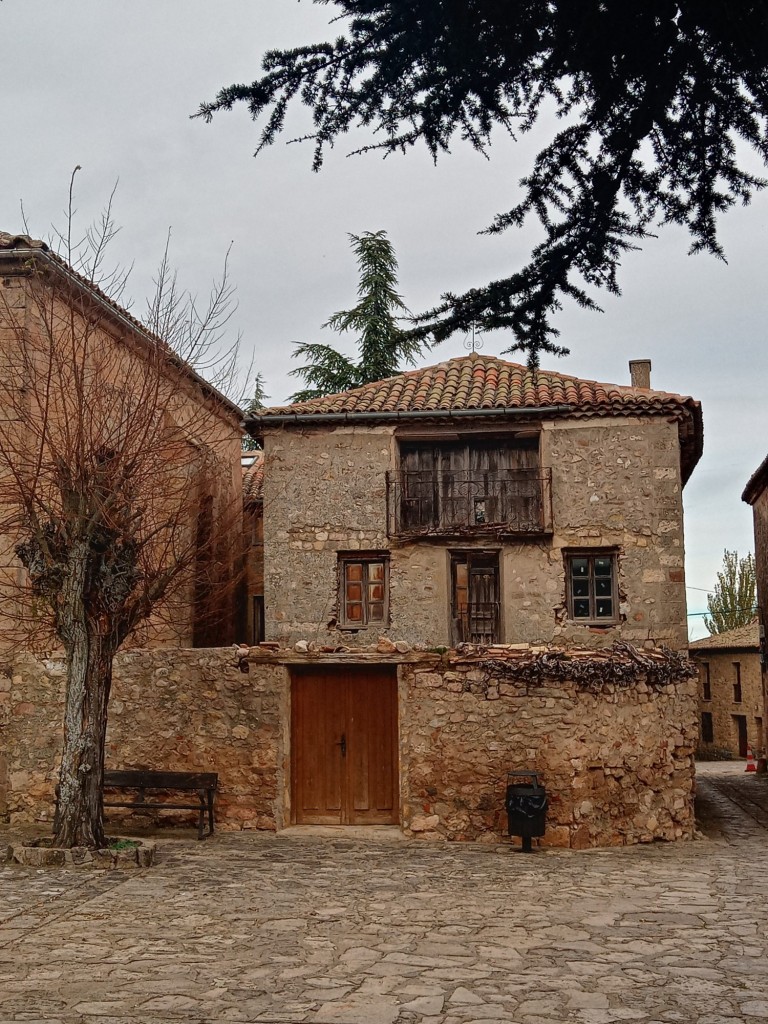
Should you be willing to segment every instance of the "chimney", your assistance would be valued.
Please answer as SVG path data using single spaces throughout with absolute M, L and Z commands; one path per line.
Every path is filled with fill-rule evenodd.
M 641 360 L 630 360 L 629 365 L 632 387 L 646 388 L 650 389 L 650 383 L 651 361 L 647 359 Z

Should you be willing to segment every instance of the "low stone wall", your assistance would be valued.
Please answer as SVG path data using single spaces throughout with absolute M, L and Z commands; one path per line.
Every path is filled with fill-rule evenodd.
M 130 651 L 116 657 L 109 710 L 106 762 L 110 768 L 218 771 L 220 788 L 217 798 L 217 828 L 275 828 L 281 819 L 284 766 L 280 754 L 285 745 L 282 735 L 288 721 L 288 683 L 286 670 L 278 664 L 260 664 L 258 672 L 242 673 L 236 651 L 229 649 Z M 39 661 L 27 655 L 16 660 L 9 681 L 7 727 L 0 730 L 0 750 L 5 750 L 7 763 L 6 817 L 20 823 L 51 819 L 60 752 L 63 715 L 64 662 L 57 658 Z M 172 812 L 167 821 L 179 821 L 180 812 Z M 120 812 L 111 810 L 108 819 L 119 820 Z
M 696 685 L 690 664 L 681 656 L 631 651 L 570 653 L 537 648 L 439 653 L 396 651 L 350 654 L 254 650 L 246 657 L 235 650 L 131 651 L 116 658 L 108 734 L 108 767 L 218 771 L 217 827 L 275 829 L 289 823 L 290 666 L 341 663 L 398 663 L 399 697 L 401 823 L 411 835 L 425 839 L 497 841 L 507 833 L 504 799 L 508 770 L 537 770 L 550 798 L 545 844 L 575 848 L 688 838 L 693 832 L 693 753 L 697 736 Z M 63 662 L 22 657 L 0 681 L 0 801 L 5 787 L 5 815 L 14 823 L 50 820 L 61 741 Z M 2 757 L 8 766 L 3 783 Z
M 403 820 L 413 833 L 433 838 L 493 841 L 506 833 L 505 794 L 508 770 L 536 770 L 549 795 L 545 845 L 579 848 L 690 838 L 693 832 L 693 754 L 697 736 L 696 685 L 682 661 L 670 672 L 657 673 L 652 664 L 565 659 L 546 665 L 547 655 L 513 661 L 476 657 L 447 659 L 434 666 L 404 665 L 401 722 Z

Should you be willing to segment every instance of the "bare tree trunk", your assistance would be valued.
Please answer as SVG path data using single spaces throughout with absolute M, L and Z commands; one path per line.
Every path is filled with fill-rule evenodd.
M 81 563 L 72 567 L 73 571 L 65 586 L 70 600 L 63 602 L 61 632 L 65 637 L 67 676 L 64 721 L 64 740 L 59 787 L 59 802 L 54 844 L 61 847 L 84 846 L 103 848 L 106 844 L 103 820 L 103 786 L 105 739 L 107 724 L 107 710 L 112 678 L 112 664 L 116 645 L 101 636 L 86 614 L 82 597 L 87 562 L 84 557 Z

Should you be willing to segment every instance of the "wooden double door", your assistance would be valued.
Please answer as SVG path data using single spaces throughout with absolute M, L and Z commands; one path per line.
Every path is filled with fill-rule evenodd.
M 397 686 L 396 670 L 381 666 L 361 667 L 329 666 L 322 669 L 299 669 L 292 672 L 292 797 L 293 819 L 297 824 L 354 825 L 399 823 L 398 773 Z

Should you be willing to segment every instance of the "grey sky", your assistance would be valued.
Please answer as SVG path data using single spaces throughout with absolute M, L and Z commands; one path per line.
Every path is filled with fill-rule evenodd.
M 463 290 L 519 268 L 535 235 L 525 232 L 489 238 L 476 235 L 496 213 L 512 206 L 538 139 L 497 140 L 487 161 L 460 143 L 435 167 L 421 149 L 383 160 L 377 154 L 346 159 L 356 140 L 337 146 L 320 175 L 310 172 L 310 147 L 278 144 L 253 160 L 258 133 L 244 108 L 218 116 L 210 126 L 188 117 L 222 86 L 255 78 L 263 51 L 328 37 L 332 8 L 291 0 L 68 0 L 3 0 L 0 15 L 4 52 L 0 187 L 0 230 L 20 231 L 19 200 L 23 198 L 32 233 L 45 236 L 52 221 L 61 223 L 71 169 L 81 163 L 76 203 L 85 219 L 96 214 L 118 177 L 116 215 L 123 228 L 112 250 L 116 261 L 135 264 L 129 291 L 139 314 L 170 225 L 173 230 L 173 257 L 185 285 L 205 292 L 232 240 L 232 271 L 240 303 L 236 319 L 274 403 L 285 399 L 297 384 L 288 377 L 294 340 L 337 340 L 319 329 L 329 314 L 353 302 L 357 276 L 346 233 L 385 229 L 398 249 L 402 296 L 414 312 L 432 305 L 443 290 Z M 544 360 L 543 367 L 602 381 L 628 383 L 628 359 L 652 358 L 652 386 L 698 397 L 704 409 L 705 454 L 685 492 L 688 584 L 711 589 L 725 547 L 752 550 L 751 512 L 739 499 L 746 480 L 766 454 L 765 353 L 768 294 L 765 284 L 768 194 L 748 208 L 731 211 L 721 222 L 728 266 L 705 256 L 687 257 L 688 237 L 670 229 L 624 261 L 621 299 L 603 296 L 604 315 L 567 307 L 557 321 L 570 357 Z M 426 356 L 425 364 L 465 352 L 459 337 Z M 500 334 L 485 335 L 483 352 L 498 353 L 510 343 Z M 689 589 L 689 612 L 702 612 L 707 595 Z M 306 129 L 306 120 L 297 113 L 288 136 Z M 696 636 L 705 633 L 700 618 L 692 617 Z

